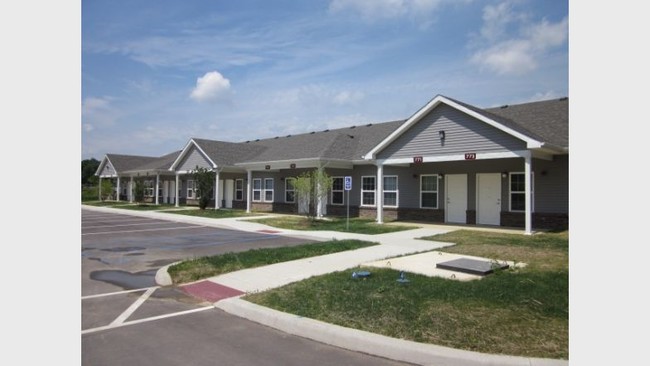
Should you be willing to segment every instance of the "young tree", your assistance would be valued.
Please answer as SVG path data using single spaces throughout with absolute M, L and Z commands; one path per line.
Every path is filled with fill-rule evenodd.
M 318 169 L 305 172 L 296 178 L 294 184 L 296 194 L 299 200 L 308 200 L 309 206 L 306 215 L 310 220 L 314 220 L 317 214 L 317 206 L 318 202 L 326 197 L 332 186 L 332 180 L 324 170 Z
M 145 189 L 143 181 L 139 180 L 135 180 L 133 192 L 133 197 L 135 202 L 140 204 L 144 202 L 144 199 Z
M 104 201 L 112 197 L 113 191 L 114 193 L 114 188 L 113 183 L 111 179 L 104 179 L 101 181 L 101 185 L 100 190 L 101 194 L 100 201 Z
M 193 170 L 192 175 L 196 185 L 197 193 L 199 200 L 199 207 L 202 211 L 206 208 L 210 200 L 209 192 L 213 189 L 213 185 L 216 177 L 216 173 L 206 168 L 200 167 L 197 165 L 195 169 Z

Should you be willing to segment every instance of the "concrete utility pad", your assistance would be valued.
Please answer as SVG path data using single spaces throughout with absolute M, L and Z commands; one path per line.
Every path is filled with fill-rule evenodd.
M 365 263 L 361 266 L 383 268 L 389 268 L 410 273 L 415 273 L 431 277 L 440 277 L 463 281 L 481 279 L 484 275 L 473 273 L 464 272 L 456 268 L 449 269 L 437 267 L 439 263 L 446 263 L 455 261 L 461 259 L 468 259 L 490 263 L 490 264 L 495 262 L 487 258 L 475 257 L 435 251 L 431 251 L 417 254 L 391 258 Z M 509 262 L 498 260 L 500 265 L 515 266 L 514 262 Z M 522 263 L 517 263 L 517 267 L 526 265 Z
M 484 276 L 494 272 L 495 269 L 507 269 L 510 265 L 502 263 L 498 263 L 495 261 L 487 261 L 464 258 L 457 259 L 445 262 L 437 263 L 436 266 L 438 268 L 461 272 L 466 273 L 480 275 Z

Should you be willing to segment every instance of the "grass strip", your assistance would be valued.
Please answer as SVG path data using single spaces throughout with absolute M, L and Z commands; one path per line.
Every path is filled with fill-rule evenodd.
M 251 221 L 283 229 L 317 231 L 332 231 L 374 235 L 400 231 L 416 229 L 417 227 L 411 226 L 389 225 L 381 225 L 376 223 L 374 219 L 354 218 L 349 218 L 349 226 L 346 218 L 338 218 L 338 217 L 316 220 L 312 220 L 306 217 L 292 216 L 280 216 L 276 217 L 251 220 Z
M 299 259 L 329 254 L 372 246 L 379 243 L 356 240 L 332 240 L 334 241 L 320 242 L 288 247 L 253 249 L 239 253 L 231 252 L 220 255 L 199 258 L 182 262 L 167 268 L 174 284 L 191 282 L 229 272 Z

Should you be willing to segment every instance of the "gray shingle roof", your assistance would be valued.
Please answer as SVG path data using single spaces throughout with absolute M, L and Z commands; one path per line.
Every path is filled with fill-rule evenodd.
M 148 164 L 158 159 L 154 157 L 142 156 L 131 155 L 113 154 L 106 154 L 106 156 L 113 166 L 117 173 L 122 173 L 128 171 L 133 170 L 138 167 L 143 165 Z
M 240 144 L 265 147 L 258 155 L 249 157 L 245 159 L 239 159 L 238 163 L 247 163 L 303 159 L 328 159 L 361 160 L 361 156 L 384 139 L 405 121 L 397 121 L 369 124 L 301 134 L 244 142 Z
M 496 115 L 502 118 L 500 122 L 507 121 L 512 124 L 524 130 L 532 133 L 531 137 L 539 136 L 542 141 L 564 148 L 569 148 L 569 102 L 567 97 L 557 99 L 485 109 L 486 112 Z
M 354 126 L 322 131 L 242 142 L 228 142 L 197 138 L 192 139 L 218 166 L 233 166 L 238 163 L 257 163 L 275 161 L 306 159 L 336 159 L 354 161 L 361 160 L 363 155 L 370 151 L 403 124 L 406 120 L 393 121 Z M 518 132 L 537 140 L 568 149 L 568 98 L 564 98 L 493 108 L 482 109 L 445 96 L 446 98 Z M 168 170 L 182 151 L 176 151 L 161 157 L 154 157 L 114 154 L 106 155 L 118 173 L 147 170 Z
M 130 170 L 142 171 L 143 170 L 158 170 L 156 171 L 168 170 L 181 152 L 180 150 L 174 152 L 157 158 L 153 158 L 149 161 Z

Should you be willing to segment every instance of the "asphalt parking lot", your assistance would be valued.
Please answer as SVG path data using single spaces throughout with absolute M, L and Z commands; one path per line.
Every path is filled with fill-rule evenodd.
M 82 209 L 81 247 L 82 271 L 82 364 L 95 365 L 134 364 L 143 365 L 175 365 L 182 364 L 203 365 L 226 364 L 256 365 L 263 364 L 302 365 L 309 363 L 324 365 L 400 365 L 393 361 L 344 350 L 286 334 L 228 314 L 213 307 L 211 303 L 189 295 L 176 286 L 159 287 L 155 281 L 155 274 L 159 268 L 178 261 L 199 257 L 259 248 L 301 245 L 310 240 L 275 235 L 267 233 L 243 232 L 212 227 L 113 213 L 100 212 Z

